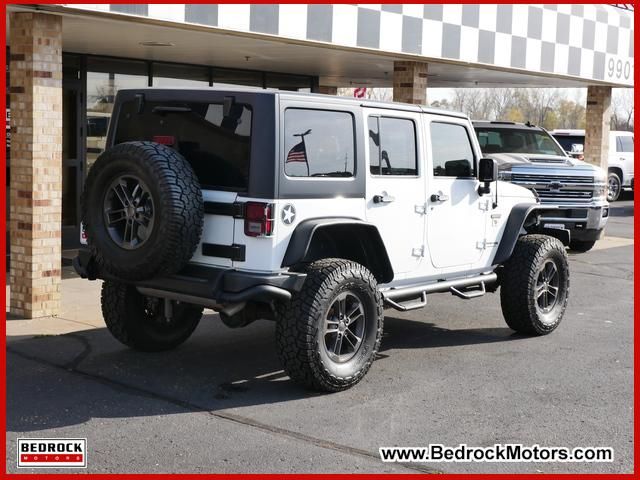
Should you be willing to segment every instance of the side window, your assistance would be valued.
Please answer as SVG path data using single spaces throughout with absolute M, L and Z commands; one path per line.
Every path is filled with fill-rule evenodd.
M 415 123 L 409 119 L 385 117 L 368 117 L 370 164 L 370 173 L 374 175 L 384 175 L 417 176 L 418 172 L 417 165 L 416 138 Z
M 617 136 L 618 142 L 617 141 L 618 148 L 618 152 L 630 153 L 634 153 L 633 137 L 629 136 Z
M 355 167 L 354 119 L 351 113 L 335 111 L 290 108 L 285 111 L 284 129 L 285 133 L 285 175 L 292 177 L 354 177 Z
M 462 125 L 437 122 L 432 122 L 430 127 L 432 148 L 433 170 L 434 176 L 453 177 L 457 177 L 466 178 L 475 176 L 475 161 L 472 147 L 467 129 Z

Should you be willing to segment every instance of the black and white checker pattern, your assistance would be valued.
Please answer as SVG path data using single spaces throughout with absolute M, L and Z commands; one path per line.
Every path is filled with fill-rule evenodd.
M 318 41 L 344 46 L 374 49 L 386 52 L 412 54 L 434 59 L 445 59 L 553 74 L 608 81 L 614 84 L 633 85 L 633 12 L 607 5 L 593 5 L 459 4 L 320 4 L 274 4 L 199 4 L 69 4 L 68 7 L 102 10 L 177 22 L 186 22 L 232 30 L 260 33 L 302 40 Z

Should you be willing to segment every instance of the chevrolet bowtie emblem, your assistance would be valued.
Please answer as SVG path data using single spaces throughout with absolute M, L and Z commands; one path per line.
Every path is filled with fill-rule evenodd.
M 551 182 L 547 185 L 550 190 L 560 190 L 562 187 L 562 183 L 560 182 Z

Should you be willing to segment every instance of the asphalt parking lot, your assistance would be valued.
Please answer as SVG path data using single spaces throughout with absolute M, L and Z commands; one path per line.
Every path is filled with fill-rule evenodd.
M 349 391 L 324 396 L 301 390 L 284 375 L 276 357 L 272 322 L 259 321 L 244 329 L 230 331 L 212 314 L 206 316 L 190 340 L 172 353 L 142 354 L 128 350 L 111 338 L 106 329 L 79 325 L 77 331 L 56 335 L 8 335 L 7 365 L 7 459 L 9 471 L 16 471 L 16 437 L 87 437 L 89 472 L 455 472 L 631 472 L 633 468 L 633 203 L 628 199 L 614 204 L 606 238 L 591 252 L 571 256 L 571 290 L 569 306 L 562 325 L 552 335 L 532 339 L 515 334 L 503 323 L 497 294 L 465 302 L 445 294 L 429 297 L 429 308 L 404 314 L 390 310 L 386 312 L 385 333 L 379 357 L 364 381 Z M 468 463 L 382 464 L 377 453 L 380 446 L 424 446 L 429 443 L 482 446 L 504 443 L 540 444 L 546 446 L 611 446 L 616 450 L 614 463 Z M 85 301 L 98 304 L 97 285 L 87 283 Z

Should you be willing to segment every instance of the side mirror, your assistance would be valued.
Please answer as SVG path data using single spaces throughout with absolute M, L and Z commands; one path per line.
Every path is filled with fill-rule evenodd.
M 482 195 L 490 193 L 490 183 L 496 181 L 498 176 L 498 167 L 494 160 L 490 158 L 481 158 L 479 164 L 479 173 L 478 177 L 480 181 L 484 183 L 484 185 L 479 187 L 478 191 L 479 195 Z
M 486 183 L 490 183 L 497 180 L 498 174 L 498 167 L 496 163 L 493 159 L 489 158 L 481 158 L 479 164 L 479 181 Z

